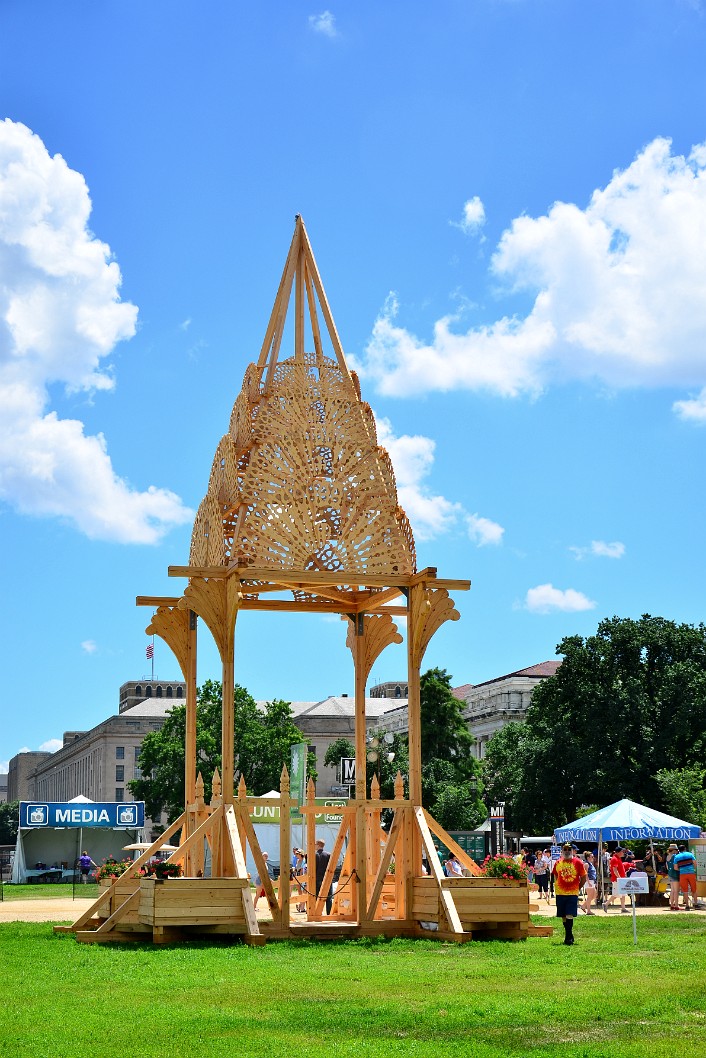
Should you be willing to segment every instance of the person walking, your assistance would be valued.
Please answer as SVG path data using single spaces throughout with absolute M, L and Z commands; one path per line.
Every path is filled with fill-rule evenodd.
M 81 877 L 81 884 L 87 884 L 91 868 L 97 866 L 85 849 L 78 860 L 78 864 Z
M 256 875 L 256 895 L 254 905 L 256 907 L 261 897 L 267 898 L 267 894 L 260 875 Z M 268 861 L 270 856 L 267 852 L 263 852 L 262 855 L 268 876 L 272 879 L 274 878 L 274 872 Z
M 597 873 L 594 860 L 594 856 L 592 852 L 586 852 L 584 857 L 587 875 L 585 885 L 585 898 L 580 908 L 588 915 L 595 915 L 591 908 L 591 904 L 596 901 L 597 891 Z
M 578 894 L 587 874 L 584 862 L 574 854 L 574 847 L 568 842 L 562 846 L 562 854 L 560 859 L 556 861 L 552 869 L 552 874 L 554 879 L 556 898 L 556 916 L 562 918 L 565 932 L 564 945 L 574 945 L 573 926 L 574 920 L 578 914 Z
M 684 910 L 697 909 L 697 893 L 696 860 L 694 854 L 683 844 L 673 861 L 673 868 L 678 872 L 679 880 L 679 887 L 684 899 Z
M 610 871 L 610 878 L 612 885 L 620 878 L 626 877 L 626 873 L 623 861 L 625 850 L 618 846 L 615 850 L 609 861 Z M 625 894 L 620 894 L 621 908 L 621 913 L 628 914 L 630 913 L 625 905 Z M 615 897 L 612 893 L 608 900 L 604 902 L 604 912 L 610 907 Z

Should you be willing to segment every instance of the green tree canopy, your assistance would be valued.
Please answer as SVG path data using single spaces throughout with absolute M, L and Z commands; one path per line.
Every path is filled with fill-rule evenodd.
M 15 843 L 19 824 L 19 801 L 0 802 L 0 845 L 11 845 Z
M 638 620 L 614 617 L 601 622 L 594 636 L 565 638 L 556 650 L 565 657 L 559 671 L 536 688 L 524 724 L 510 725 L 489 741 L 484 771 L 492 795 L 508 802 L 513 826 L 543 832 L 576 818 L 580 807 L 586 804 L 606 805 L 625 797 L 666 810 L 665 795 L 657 779 L 658 771 L 699 766 L 706 747 L 706 627 L 681 624 L 647 615 Z
M 255 701 L 245 688 L 235 685 L 234 710 L 235 782 L 244 776 L 249 793 L 261 794 L 271 789 L 278 789 L 283 764 L 290 766 L 291 745 L 303 741 L 303 736 L 294 723 L 289 703 L 279 700 L 267 703 L 263 713 L 259 710 Z M 143 777 L 130 783 L 131 792 L 137 798 L 145 801 L 146 813 L 156 819 L 164 809 L 171 820 L 180 814 L 184 805 L 184 777 L 186 706 L 173 707 L 161 729 L 146 735 L 138 758 Z M 197 691 L 197 768 L 202 774 L 208 790 L 216 767 L 221 768 L 221 726 L 222 686 L 220 682 L 208 680 Z M 309 775 L 314 769 L 314 757 L 310 753 L 308 763 Z
M 458 774 L 473 775 L 473 761 L 472 752 L 473 740 L 463 715 L 463 703 L 454 696 L 451 687 L 451 676 L 445 669 L 433 668 L 422 674 L 420 683 L 422 764 L 435 759 L 453 762 Z

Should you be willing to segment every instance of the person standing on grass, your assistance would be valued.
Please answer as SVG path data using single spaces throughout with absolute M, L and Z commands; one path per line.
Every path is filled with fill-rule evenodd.
M 78 864 L 81 876 L 81 884 L 87 884 L 89 875 L 91 868 L 97 866 L 94 862 L 89 854 L 84 850 L 78 860 Z
M 548 850 L 543 851 L 541 850 L 537 853 L 534 869 L 534 879 L 538 887 L 539 899 L 543 894 L 546 902 L 549 903 L 549 877 L 551 866 L 551 859 Z
M 678 854 L 674 857 L 673 868 L 678 871 L 679 879 L 679 887 L 683 896 L 685 910 L 695 909 L 697 905 L 697 894 L 696 861 L 694 854 L 688 850 L 687 846 L 682 845 Z
M 259 874 L 256 877 L 256 887 L 255 908 L 261 897 L 267 898 L 267 894 L 262 880 Z M 262 855 L 267 873 L 271 880 L 274 876 L 273 870 L 268 861 L 270 855 L 266 852 L 263 852 Z
M 667 872 L 670 884 L 669 906 L 670 910 L 679 910 L 679 895 L 680 891 L 679 876 L 679 872 L 674 866 L 674 860 L 679 851 L 676 843 L 671 843 L 668 848 L 666 862 Z
M 612 885 L 620 878 L 626 877 L 626 871 L 623 862 L 625 851 L 622 847 L 617 847 L 610 859 L 610 878 Z M 620 894 L 621 908 L 621 913 L 630 914 L 625 905 L 625 894 Z M 604 910 L 607 911 L 608 907 L 612 904 L 614 897 L 612 893 L 607 902 L 604 902 Z
M 325 851 L 325 842 L 317 839 L 316 844 L 315 870 L 316 894 L 319 898 L 330 859 L 330 854 Z M 332 896 L 331 887 L 326 897 L 325 906 L 327 915 L 331 915 L 332 905 Z
M 578 897 L 579 891 L 587 875 L 586 868 L 582 860 L 575 855 L 573 846 L 568 842 L 563 845 L 561 858 L 555 862 L 552 871 L 554 881 L 556 897 L 556 916 L 562 918 L 565 932 L 564 945 L 570 945 L 574 944 L 573 923 L 578 914 Z
M 590 915 L 595 915 L 591 908 L 591 904 L 595 901 L 597 894 L 597 873 L 592 852 L 586 852 L 584 857 L 587 875 L 585 886 L 585 897 L 581 907 L 585 914 Z

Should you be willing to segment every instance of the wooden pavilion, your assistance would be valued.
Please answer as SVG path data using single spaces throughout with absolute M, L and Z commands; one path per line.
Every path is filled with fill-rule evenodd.
M 431 638 L 444 622 L 460 617 L 448 592 L 468 590 L 470 581 L 440 579 L 435 568 L 417 570 L 412 529 L 398 501 L 394 474 L 387 451 L 378 444 L 374 417 L 346 360 L 302 218 L 298 218 L 258 361 L 248 366 L 226 432 L 216 448 L 206 492 L 195 519 L 188 565 L 169 567 L 169 575 L 188 581 L 181 596 L 137 598 L 137 604 L 157 609 L 146 632 L 160 636 L 173 652 L 186 680 L 185 811 L 135 863 L 136 870 L 178 832 L 181 844 L 169 859 L 183 863 L 185 877 L 166 881 L 123 875 L 70 929 L 87 942 L 134 939 L 147 935 L 156 943 L 201 933 L 240 934 L 247 943 L 262 943 L 269 937 L 385 934 L 467 939 L 480 935 L 523 937 L 530 930 L 527 887 L 481 877 L 477 865 L 421 807 L 420 666 Z M 285 869 L 291 858 L 289 776 L 283 767 L 280 806 L 280 859 L 284 879 L 279 886 L 269 880 L 250 814 L 261 800 L 234 786 L 234 633 L 237 616 L 254 610 L 294 613 L 333 613 L 345 620 L 355 679 L 356 797 L 340 810 L 342 820 L 322 889 L 308 883 L 306 920 L 293 914 Z M 394 799 L 382 800 L 376 781 L 366 790 L 365 685 L 375 661 L 388 644 L 403 642 L 393 619 L 407 620 L 409 759 L 408 790 L 398 773 Z M 222 664 L 222 764 L 207 805 L 196 759 L 196 660 L 199 617 L 215 638 Z M 263 880 L 270 914 L 258 920 L 246 868 L 247 846 Z M 445 879 L 435 850 L 434 835 L 456 853 L 469 877 Z M 335 866 L 346 850 L 332 915 L 322 915 Z M 302 812 L 313 824 L 315 791 L 311 782 Z M 308 863 L 315 862 L 315 825 L 307 826 Z M 383 808 L 393 813 L 389 833 L 380 828 Z M 210 849 L 211 877 L 203 877 L 205 848 Z M 285 329 L 293 301 L 293 326 Z

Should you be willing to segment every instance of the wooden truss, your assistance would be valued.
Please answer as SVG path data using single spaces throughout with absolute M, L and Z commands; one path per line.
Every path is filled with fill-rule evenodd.
M 356 374 L 349 370 L 303 222 L 299 216 L 259 358 L 248 367 L 226 432 L 217 446 L 205 494 L 194 522 L 189 565 L 169 567 L 169 575 L 188 580 L 183 594 L 171 597 L 138 596 L 137 604 L 157 608 L 146 632 L 160 636 L 175 654 L 186 682 L 186 811 L 136 863 L 136 869 L 177 831 L 182 843 L 171 859 L 183 863 L 186 877 L 165 882 L 121 878 L 72 928 L 84 940 L 99 941 L 149 933 L 156 941 L 196 932 L 231 932 L 253 943 L 298 932 L 330 937 L 331 932 L 413 934 L 467 939 L 481 928 L 526 936 L 529 922 L 527 888 L 489 885 L 473 862 L 422 808 L 421 770 L 420 669 L 427 646 L 440 625 L 460 617 L 448 592 L 470 588 L 469 580 L 440 580 L 434 567 L 417 571 L 412 530 L 398 502 L 394 473 L 387 452 L 378 445 L 373 411 L 361 398 Z M 234 786 L 234 629 L 239 612 L 337 613 L 345 620 L 355 675 L 356 796 L 341 810 L 342 822 L 322 889 L 304 883 L 307 923 L 292 919 L 290 886 L 286 878 L 277 887 L 269 881 L 250 815 L 259 800 Z M 365 688 L 373 664 L 386 646 L 403 641 L 393 620 L 400 615 L 407 621 L 409 770 L 407 795 L 399 775 L 393 801 L 381 800 L 377 788 L 366 790 Z M 206 806 L 196 760 L 196 666 L 198 618 L 210 631 L 221 655 L 223 688 L 222 766 Z M 245 865 L 248 847 L 263 880 L 269 909 L 267 922 L 258 922 Z M 432 835 L 456 852 L 470 877 L 457 880 L 443 878 Z M 280 864 L 290 863 L 289 778 L 284 768 L 281 789 Z M 331 917 L 322 915 L 335 865 L 346 850 Z M 315 792 L 311 783 L 302 813 L 313 821 Z M 315 826 L 308 827 L 308 863 L 315 862 Z M 389 834 L 380 828 L 384 808 L 393 813 Z M 211 851 L 211 877 L 203 877 L 205 848 Z M 289 337 L 294 347 L 283 355 Z

